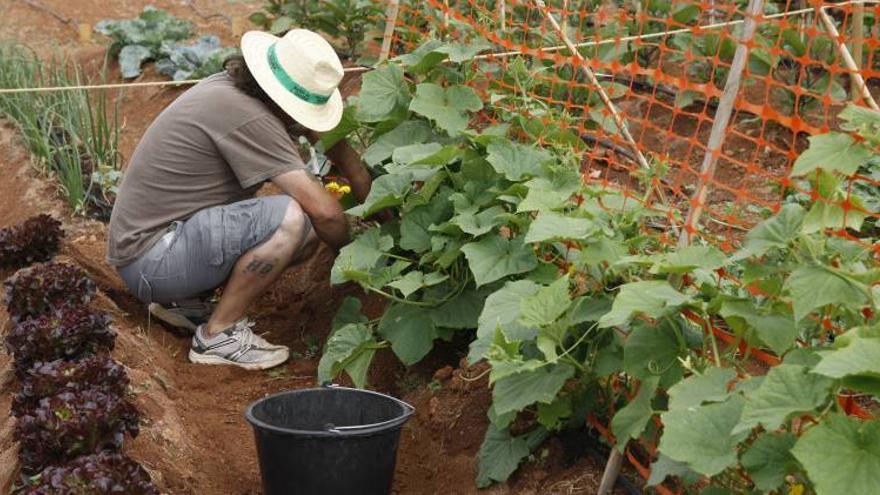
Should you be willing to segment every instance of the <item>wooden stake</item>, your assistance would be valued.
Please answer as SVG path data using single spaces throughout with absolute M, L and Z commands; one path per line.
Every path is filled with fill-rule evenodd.
M 880 111 L 880 109 L 870 92 L 860 71 L 846 45 L 841 39 L 840 35 L 833 21 L 825 10 L 825 7 L 816 7 L 816 12 L 823 24 L 826 30 L 836 42 L 839 52 L 847 69 L 851 72 L 851 76 L 858 89 L 868 106 L 877 111 Z
M 861 72 L 863 57 L 864 23 L 864 5 L 860 3 L 854 5 L 851 18 L 852 28 L 852 53 L 857 69 Z M 854 103 L 858 103 L 862 100 L 860 96 L 861 89 L 855 79 L 851 77 L 851 89 Z
M 750 0 L 743 29 L 719 104 L 717 108 L 706 150 L 702 164 L 698 184 L 691 201 L 692 206 L 687 215 L 684 228 L 680 232 L 678 243 L 680 247 L 689 245 L 692 239 L 688 228 L 695 231 L 704 207 L 705 201 L 711 186 L 710 182 L 714 176 L 718 158 L 721 154 L 723 144 L 725 139 L 735 100 L 738 94 L 741 81 L 741 76 L 747 62 L 749 51 L 748 43 L 752 40 L 757 26 L 757 19 L 763 11 L 764 0 Z
M 498 4 L 499 16 L 500 26 L 502 30 L 506 29 L 506 0 L 498 0 Z
M 91 25 L 87 23 L 82 23 L 77 26 L 78 34 L 78 38 L 80 43 L 90 43 L 92 40 L 92 36 L 93 30 Z
M 615 448 L 612 448 L 607 461 L 600 483 L 597 493 L 597 495 L 611 495 L 620 471 L 621 469 L 623 457 L 622 453 Z
M 385 61 L 389 56 L 399 10 L 399 0 L 389 0 L 388 6 L 386 10 L 385 29 L 382 44 L 378 61 L 380 63 Z

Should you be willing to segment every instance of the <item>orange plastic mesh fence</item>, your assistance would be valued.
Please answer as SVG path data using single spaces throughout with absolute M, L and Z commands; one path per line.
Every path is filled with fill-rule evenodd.
M 777 210 L 786 187 L 812 194 L 804 182 L 787 178 L 794 160 L 806 147 L 809 136 L 837 128 L 837 115 L 850 100 L 864 105 L 853 90 L 853 78 L 841 59 L 840 42 L 851 51 L 861 45 L 861 74 L 872 92 L 880 93 L 880 6 L 876 3 L 766 2 L 755 36 L 747 42 L 749 56 L 714 175 L 702 176 L 701 167 L 714 118 L 746 15 L 745 2 L 661 0 L 576 1 L 554 0 L 545 7 L 578 47 L 625 119 L 638 148 L 651 164 L 669 167 L 662 180 L 678 222 L 684 222 L 696 186 L 703 180 L 710 189 L 700 223 L 683 227 L 731 251 L 738 236 L 767 212 Z M 635 178 L 640 173 L 634 150 L 623 137 L 580 69 L 580 62 L 567 50 L 545 17 L 545 12 L 535 1 L 429 0 L 401 4 L 393 47 L 396 53 L 412 52 L 430 35 L 456 41 L 482 39 L 492 44 L 472 66 L 471 84 L 498 110 L 493 114 L 521 115 L 550 127 L 570 129 L 583 138 L 584 171 L 586 179 L 622 190 L 634 198 L 644 197 Z M 831 37 L 816 12 L 819 7 L 827 10 L 841 36 Z M 853 37 L 852 16 L 856 8 L 865 11 L 861 38 Z M 875 217 L 877 212 L 844 199 L 839 203 L 846 215 L 853 210 Z M 878 177 L 855 176 L 849 180 L 865 187 L 878 187 Z M 545 105 L 561 112 L 542 113 Z
M 809 136 L 840 129 L 839 114 L 849 102 L 869 107 L 855 74 L 860 74 L 873 98 L 880 98 L 880 2 L 820 2 L 805 0 L 765 1 L 753 38 L 742 41 L 749 54 L 713 174 L 700 171 L 719 104 L 747 18 L 747 2 L 726 0 L 550 0 L 544 9 L 541 0 L 403 0 L 400 7 L 392 45 L 392 55 L 411 52 L 431 37 L 457 42 L 488 41 L 487 48 L 470 65 L 467 80 L 492 107 L 480 117 L 488 123 L 520 117 L 546 130 L 569 129 L 578 137 L 585 181 L 620 190 L 638 202 L 646 199 L 638 156 L 641 152 L 658 172 L 652 179 L 665 193 L 673 224 L 728 251 L 734 250 L 747 229 L 779 208 L 786 192 L 796 191 L 825 202 L 806 181 L 788 178 L 795 160 L 807 147 Z M 833 201 L 845 214 L 878 217 L 877 206 L 850 201 L 852 190 L 880 187 L 880 176 L 853 175 L 847 179 L 845 198 Z M 629 128 L 636 146 L 625 139 L 580 66 L 593 70 Z M 546 16 L 552 15 L 586 61 L 567 50 Z M 687 212 L 698 205 L 705 211 L 696 224 L 686 225 Z M 776 356 L 753 349 L 751 355 L 771 366 L 778 363 Z M 830 34 L 819 10 L 825 11 L 840 36 Z M 847 67 L 843 52 L 855 54 L 856 72 Z M 701 205 L 694 192 L 702 183 L 709 191 Z M 539 144 L 552 144 L 554 132 L 542 132 Z M 880 257 L 880 245 L 857 239 Z M 706 329 L 724 338 L 724 332 L 705 322 L 699 322 Z M 852 414 L 861 414 L 855 402 L 841 403 Z M 843 229 L 835 234 L 854 238 Z M 852 20 L 861 18 L 860 29 Z

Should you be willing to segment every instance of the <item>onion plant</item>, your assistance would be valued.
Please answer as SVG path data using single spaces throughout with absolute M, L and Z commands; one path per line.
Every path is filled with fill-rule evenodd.
M 77 213 L 93 213 L 103 217 L 109 213 L 120 168 L 118 147 L 119 141 L 118 104 L 111 103 L 105 91 L 91 91 L 80 88 L 62 91 L 14 93 L 0 94 L 0 114 L 15 124 L 21 132 L 23 141 L 31 155 L 34 166 L 41 172 L 55 178 L 69 205 Z M 79 64 L 74 59 L 54 57 L 45 61 L 25 45 L 5 43 L 0 45 L 0 88 L 53 87 L 73 87 L 103 81 L 104 69 L 98 78 L 88 78 Z

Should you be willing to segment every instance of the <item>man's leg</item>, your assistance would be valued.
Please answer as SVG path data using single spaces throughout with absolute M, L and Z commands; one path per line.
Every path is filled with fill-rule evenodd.
M 245 316 L 247 310 L 257 298 L 275 282 L 286 268 L 310 256 L 317 245 L 317 240 L 308 218 L 296 201 L 290 201 L 283 219 L 276 231 L 265 242 L 242 255 L 236 263 L 225 287 L 221 299 L 203 330 L 206 337 L 214 335 L 232 326 Z

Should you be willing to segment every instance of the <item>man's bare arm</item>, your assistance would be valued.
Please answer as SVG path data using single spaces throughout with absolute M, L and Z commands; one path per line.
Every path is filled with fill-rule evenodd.
M 324 152 L 327 157 L 342 173 L 348 180 L 351 186 L 353 194 L 359 202 L 363 202 L 369 193 L 372 183 L 372 179 L 369 173 L 363 165 L 359 154 L 349 145 L 345 139 L 341 139 L 335 145 Z M 310 132 L 306 137 L 314 144 L 318 141 L 320 137 L 318 133 L 314 132 Z
M 326 151 L 326 156 L 330 159 L 349 181 L 352 188 L 352 191 L 359 202 L 363 202 L 369 193 L 371 187 L 372 179 L 369 173 L 363 165 L 359 155 L 345 140 L 341 140 L 329 150 Z
M 271 179 L 282 191 L 296 200 L 309 217 L 319 238 L 332 247 L 337 250 L 346 245 L 350 240 L 347 222 L 341 206 L 337 200 L 317 181 L 308 173 L 302 170 L 296 170 L 281 174 Z

